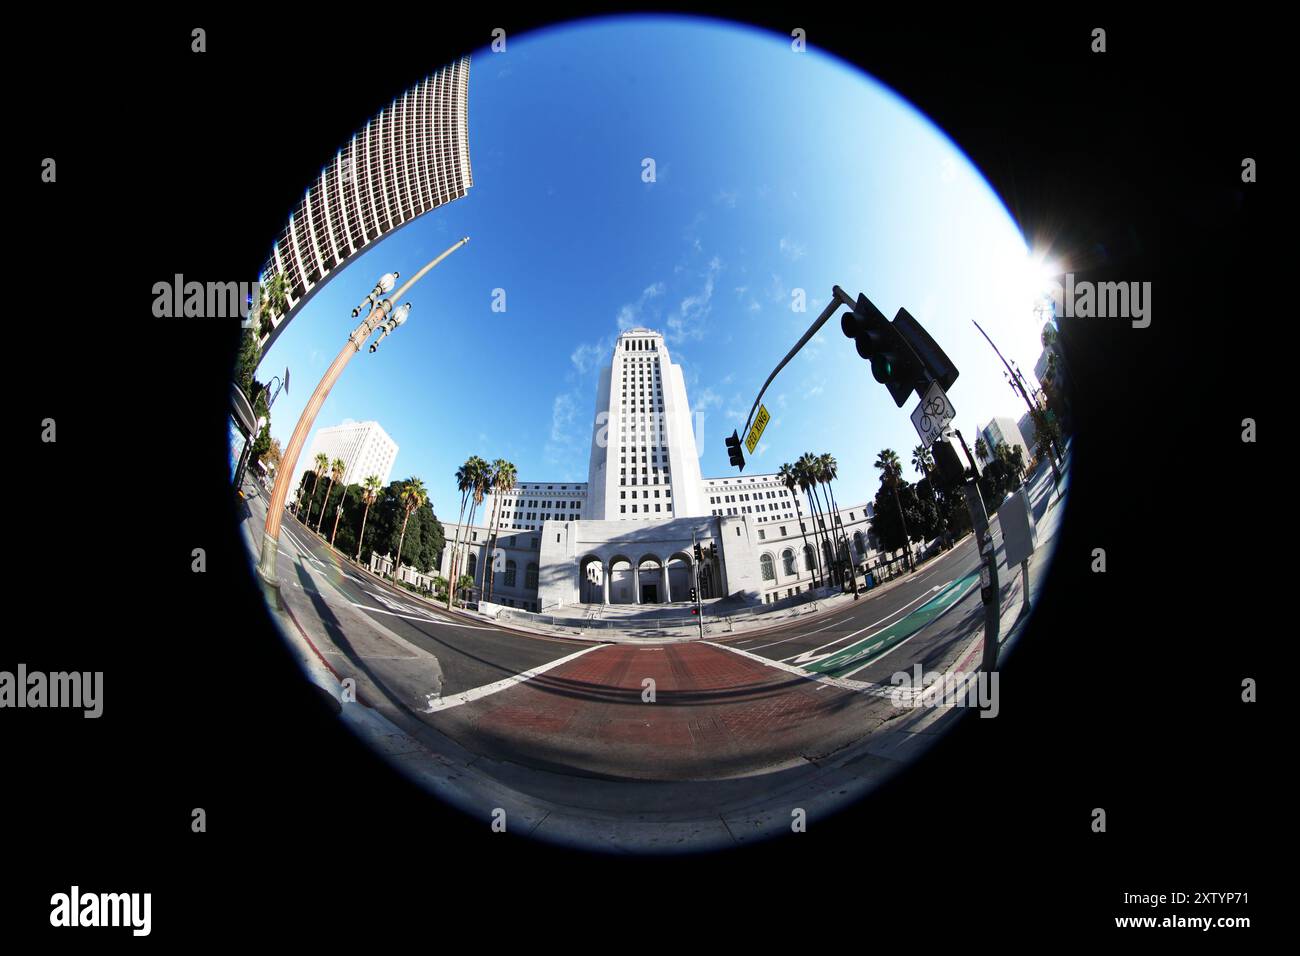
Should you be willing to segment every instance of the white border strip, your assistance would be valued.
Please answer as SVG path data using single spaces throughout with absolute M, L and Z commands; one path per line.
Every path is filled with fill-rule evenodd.
M 428 714 L 441 711 L 497 693 L 524 682 L 605 645 L 592 645 L 566 656 L 513 676 L 444 698 L 431 699 L 429 708 L 421 712 Z

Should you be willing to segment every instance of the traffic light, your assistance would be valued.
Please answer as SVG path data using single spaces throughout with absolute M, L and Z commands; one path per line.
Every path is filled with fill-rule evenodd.
M 844 313 L 841 320 L 841 328 L 846 337 L 854 339 L 859 356 L 871 362 L 872 373 L 877 382 L 886 385 L 897 406 L 901 408 L 911 393 L 922 381 L 925 373 L 918 359 L 900 332 L 863 294 L 859 294 L 856 305 L 852 311 Z
M 733 430 L 733 435 L 725 440 L 731 465 L 736 466 L 742 471 L 745 463 L 743 454 L 740 447 L 741 443 L 737 431 Z
M 696 543 L 693 547 L 694 560 L 698 563 L 703 560 L 703 555 L 701 546 Z
M 920 323 L 904 309 L 900 308 L 893 321 L 889 320 L 861 293 L 853 310 L 842 315 L 841 326 L 846 337 L 854 338 L 859 355 L 871 362 L 873 377 L 888 388 L 898 407 L 902 407 L 913 388 L 922 399 L 930 383 L 936 381 L 946 393 L 958 377 L 958 369 Z
M 936 484 L 943 492 L 949 492 L 962 485 L 966 478 L 966 469 L 962 463 L 958 452 L 949 434 L 947 433 L 935 439 L 932 449 L 935 465 L 934 473 L 936 478 Z
M 893 326 L 910 348 L 919 361 L 923 371 L 925 384 L 920 386 L 922 398 L 929 381 L 937 382 L 945 392 L 949 391 L 959 374 L 956 367 L 920 323 L 904 309 L 900 308 L 893 321 Z
M 697 592 L 696 588 L 692 587 L 689 593 L 689 599 L 692 604 L 697 603 Z

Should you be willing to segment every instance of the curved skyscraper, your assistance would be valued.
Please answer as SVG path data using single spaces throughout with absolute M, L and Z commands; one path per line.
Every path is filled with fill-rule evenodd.
M 467 115 L 469 56 L 439 70 L 403 94 L 356 133 L 307 190 L 298 208 L 291 216 L 262 271 L 262 281 L 274 273 L 284 273 L 289 285 L 289 308 L 285 314 L 272 317 L 272 329 L 261 345 L 266 349 L 293 314 L 327 281 L 327 277 L 368 245 L 440 205 L 464 196 L 473 183 L 469 154 Z

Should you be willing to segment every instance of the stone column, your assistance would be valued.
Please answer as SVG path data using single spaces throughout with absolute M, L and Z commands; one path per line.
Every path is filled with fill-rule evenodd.
M 610 604 L 610 575 L 605 563 L 603 561 L 599 566 L 601 570 L 601 581 L 603 592 L 603 604 L 606 605 Z
M 641 599 L 639 573 L 639 563 L 633 565 L 633 579 L 634 603 L 640 605 Z
M 671 594 L 670 590 L 668 565 L 666 561 L 661 565 L 662 571 L 663 593 L 663 603 L 671 603 Z

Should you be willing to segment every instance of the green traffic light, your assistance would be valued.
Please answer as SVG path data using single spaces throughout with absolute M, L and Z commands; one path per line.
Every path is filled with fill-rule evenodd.
M 893 380 L 895 373 L 895 367 L 891 356 L 876 353 L 871 360 L 871 365 L 873 376 L 878 383 L 885 384 Z

